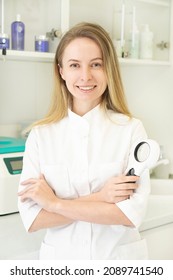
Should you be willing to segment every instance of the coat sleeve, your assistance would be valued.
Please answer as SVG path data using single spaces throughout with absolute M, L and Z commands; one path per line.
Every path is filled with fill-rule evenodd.
M 21 185 L 21 182 L 29 178 L 39 178 L 40 174 L 39 153 L 36 137 L 35 129 L 33 129 L 30 133 L 26 142 L 25 151 L 23 159 L 23 167 L 20 179 L 19 187 L 19 191 L 20 191 L 25 187 Z M 20 196 L 18 199 L 18 207 L 21 217 L 21 218 L 26 230 L 28 231 L 33 222 L 40 211 L 41 207 L 37 204 L 31 200 L 28 199 L 27 201 L 23 202 L 20 201 Z
M 139 185 L 137 189 L 132 196 L 128 199 L 117 203 L 117 205 L 121 210 L 132 222 L 135 226 L 137 229 L 140 226 L 145 216 L 146 211 L 148 202 L 148 197 L 150 193 L 150 178 L 149 171 L 147 168 L 141 175 L 138 183 Z M 147 139 L 147 135 L 142 123 L 138 121 L 133 132 L 132 133 L 131 143 L 131 147 L 132 148 L 133 147 L 135 142 L 140 141 Z M 130 152 L 131 154 L 132 150 L 133 149 L 131 149 Z M 130 159 L 130 155 L 129 153 L 129 157 Z M 127 165 L 128 167 L 128 163 L 127 161 Z

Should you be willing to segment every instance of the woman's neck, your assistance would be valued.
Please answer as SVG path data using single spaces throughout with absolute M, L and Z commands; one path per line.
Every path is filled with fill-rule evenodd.
M 99 104 L 100 104 L 101 100 L 98 101 L 97 99 L 97 102 L 93 102 L 89 104 L 87 103 L 89 102 L 75 102 L 73 101 L 71 110 L 76 114 L 80 116 L 82 116 L 89 112 L 90 111 L 94 108 Z

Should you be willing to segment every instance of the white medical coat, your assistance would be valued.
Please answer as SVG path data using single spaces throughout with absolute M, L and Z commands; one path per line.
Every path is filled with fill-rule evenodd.
M 138 140 L 142 140 L 147 137 L 145 130 L 141 122 L 134 118 L 130 119 L 127 117 L 109 110 L 108 117 L 99 105 L 93 109 L 82 117 L 69 110 L 68 116 L 58 122 L 33 128 L 27 140 L 23 163 L 23 170 L 21 176 L 21 181 L 31 178 L 38 178 L 41 172 L 43 173 L 48 183 L 59 197 L 65 199 L 71 199 L 87 195 L 91 193 L 99 191 L 110 177 L 122 174 L 126 169 L 131 148 L 134 142 Z M 96 224 L 80 221 L 76 221 L 69 225 L 59 226 L 48 229 L 42 244 L 40 252 L 40 259 L 143 259 L 147 258 L 146 245 L 144 240 L 141 240 L 138 228 L 141 223 L 145 213 L 150 186 L 148 171 L 140 177 L 140 186 L 130 199 L 117 203 L 117 205 L 133 223 L 135 227 L 119 225 L 104 225 Z M 19 198 L 19 210 L 26 230 L 30 229 L 29 228 L 41 209 L 41 207 L 31 200 L 21 203 Z M 20 185 L 19 190 L 24 188 Z

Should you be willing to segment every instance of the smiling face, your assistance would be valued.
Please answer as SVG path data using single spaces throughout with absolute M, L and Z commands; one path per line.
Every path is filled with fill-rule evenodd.
M 98 45 L 92 40 L 84 37 L 85 38 L 78 38 L 71 41 L 64 51 L 62 61 L 62 65 L 60 68 L 60 73 L 62 78 L 66 83 L 66 85 L 73 98 L 73 102 L 72 109 L 75 113 L 82 115 L 84 114 L 99 104 L 101 100 L 101 97 L 105 91 L 107 87 L 107 81 L 104 69 L 102 54 L 100 49 Z

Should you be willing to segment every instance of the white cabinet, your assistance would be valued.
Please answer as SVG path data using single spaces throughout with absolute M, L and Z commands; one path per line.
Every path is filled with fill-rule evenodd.
M 1 21 L 1 23 L 4 27 L 4 33 L 8 34 L 10 38 L 10 48 L 7 52 L 6 58 L 1 55 L 1 59 L 18 60 L 43 61 L 53 61 L 54 53 L 59 42 L 59 38 L 53 36 L 53 40 L 51 39 L 49 43 L 49 53 L 45 53 L 35 52 L 35 36 L 42 35 L 46 35 L 46 33 L 51 33 L 52 29 L 63 32 L 68 29 L 69 23 L 69 15 L 68 10 L 69 0 L 50 0 L 52 1 L 44 0 L 25 0 L 27 1 L 19 0 L 3 0 L 4 4 L 4 20 L 3 25 Z M 21 15 L 21 19 L 25 24 L 25 51 L 15 51 L 11 50 L 11 24 L 16 18 L 17 13 Z M 2 5 L 1 7 L 1 15 L 2 13 Z M 1 28 L 0 34 L 2 30 Z
M 142 231 L 141 234 L 142 238 L 145 238 L 147 242 L 149 257 L 150 260 L 172 260 L 173 258 L 173 245 L 171 241 L 172 240 L 173 230 L 173 223 L 167 223 L 169 224 L 164 224 L 158 227 L 149 229 L 145 231 Z
M 170 61 L 170 40 L 172 31 L 171 28 L 171 20 L 172 0 L 112 0 L 94 0 L 83 1 L 79 0 L 43 0 L 28 0 L 24 1 L 20 0 L 5 0 L 5 5 L 4 22 L 5 32 L 10 35 L 10 27 L 11 23 L 15 18 L 16 14 L 20 13 L 26 26 L 25 51 L 21 52 L 7 51 L 7 59 L 24 60 L 53 61 L 55 50 L 59 40 L 59 38 L 50 41 L 50 53 L 34 53 L 34 36 L 36 35 L 45 34 L 53 29 L 58 30 L 63 32 L 70 27 L 80 21 L 87 21 L 96 22 L 102 25 L 110 33 L 111 37 L 115 40 L 121 39 L 122 23 L 122 2 L 125 6 L 124 23 L 124 37 L 126 44 L 126 53 L 129 53 L 128 44 L 130 39 L 133 19 L 133 10 L 135 6 L 135 16 L 138 29 L 140 30 L 142 24 L 149 24 L 154 36 L 153 60 L 150 61 L 138 59 L 120 58 L 120 63 L 145 64 L 156 64 L 167 65 Z M 0 55 L 0 59 L 2 59 L 2 55 Z
M 92 0 L 85 1 L 75 0 L 70 0 L 70 26 L 80 21 L 90 21 L 99 23 L 105 27 L 110 34 L 116 45 L 117 41 L 121 41 L 122 29 L 122 24 L 124 34 L 123 38 L 125 41 L 125 52 L 128 57 L 129 50 L 129 42 L 131 38 L 132 25 L 134 17 L 133 11 L 135 10 L 135 14 L 136 24 L 140 32 L 143 24 L 148 24 L 153 33 L 154 37 L 153 42 L 153 61 L 138 59 L 120 58 L 120 63 L 147 64 L 160 64 L 162 65 L 170 63 L 170 47 L 169 49 L 171 34 L 171 10 L 172 0 L 104 0 L 100 1 L 98 0 L 94 1 L 94 6 Z M 124 15 L 122 15 L 123 5 L 124 7 Z M 96 11 L 93 14 L 92 10 Z M 123 17 L 123 23 L 121 22 Z
M 123 0 L 118 0 L 114 11 L 113 36 L 116 39 L 121 39 L 122 19 L 122 12 L 123 2 L 125 7 L 124 18 L 124 30 L 125 50 L 129 53 L 129 43 L 132 38 L 132 33 L 135 21 L 137 28 L 139 31 L 139 38 L 144 24 L 148 25 L 153 34 L 153 63 L 157 64 L 158 63 L 163 64 L 170 61 L 170 51 L 171 27 L 171 9 L 172 1 L 168 0 L 129 0 L 121 1 Z M 137 61 L 135 59 L 134 63 L 142 63 L 146 64 L 150 61 L 145 60 L 141 60 Z M 126 63 L 131 61 L 125 60 Z

